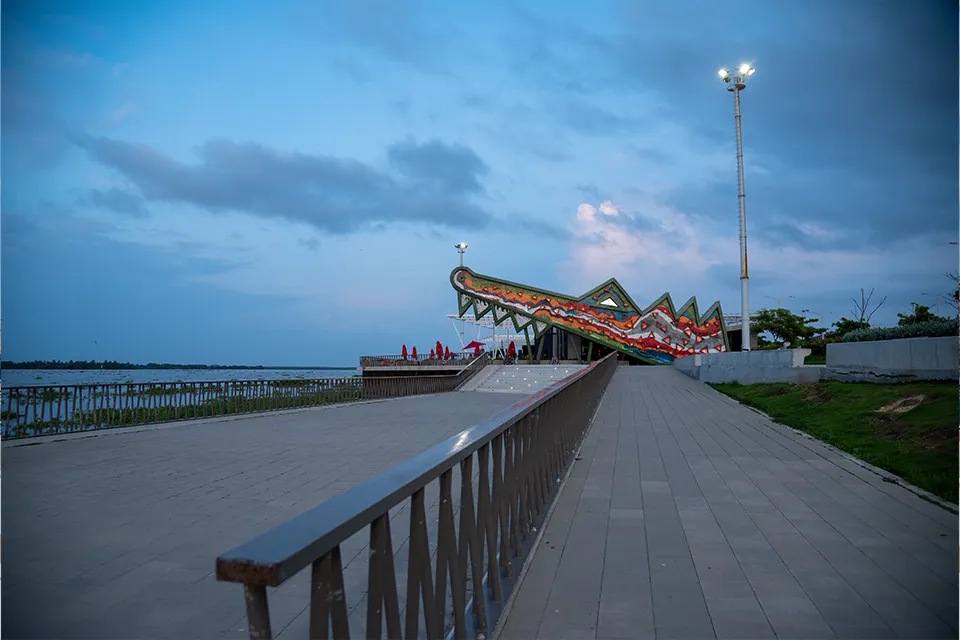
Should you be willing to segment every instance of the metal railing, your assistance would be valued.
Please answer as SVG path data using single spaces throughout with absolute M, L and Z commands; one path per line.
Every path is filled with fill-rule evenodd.
M 493 630 L 511 593 L 537 531 L 616 368 L 616 354 L 612 354 L 416 456 L 217 558 L 217 580 L 243 583 L 250 639 L 267 640 L 273 638 L 267 588 L 280 586 L 309 566 L 309 638 L 382 638 L 385 624 L 387 638 L 418 638 L 422 631 L 429 639 L 485 637 Z M 357 550 L 353 534 L 362 537 L 363 528 L 369 528 L 369 541 Z M 393 523 L 408 536 L 395 538 Z M 345 584 L 366 586 L 347 592 Z
M 489 356 L 483 354 L 478 358 L 474 359 L 466 367 L 456 374 L 446 375 L 431 375 L 368 377 L 363 377 L 363 392 L 364 398 L 377 399 L 446 392 L 454 391 L 481 370 L 489 361 Z M 386 384 L 382 381 L 391 381 Z
M 451 354 L 451 358 L 435 357 L 431 358 L 429 354 L 418 354 L 416 358 L 410 355 L 406 357 L 399 355 L 384 355 L 360 356 L 360 366 L 365 367 L 421 366 L 441 366 L 445 367 L 464 366 L 478 357 L 473 354 L 466 355 L 462 354 Z
M 386 398 L 452 391 L 483 366 L 479 365 L 451 375 L 368 378 L 334 378 L 154 383 L 138 383 L 12 387 L 2 389 L 2 437 L 10 439 L 149 424 L 159 422 L 213 417 L 225 415 L 302 408 Z

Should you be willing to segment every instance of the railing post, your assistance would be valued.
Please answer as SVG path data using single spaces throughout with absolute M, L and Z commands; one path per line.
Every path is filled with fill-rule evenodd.
M 262 586 L 245 585 L 244 589 L 250 640 L 272 640 L 273 636 L 271 628 L 266 587 Z

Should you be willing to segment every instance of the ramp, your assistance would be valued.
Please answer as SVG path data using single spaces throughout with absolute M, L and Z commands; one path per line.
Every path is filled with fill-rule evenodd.
M 492 370 L 489 374 L 485 371 L 480 373 L 485 377 L 473 390 L 478 392 L 501 393 L 508 393 L 526 395 L 534 393 L 552 384 L 577 372 L 587 365 L 502 365 L 486 367 Z

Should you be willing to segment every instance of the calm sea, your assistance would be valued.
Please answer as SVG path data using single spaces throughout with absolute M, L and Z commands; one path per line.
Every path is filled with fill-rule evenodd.
M 329 378 L 349 378 L 358 372 L 354 369 L 339 370 L 323 369 L 297 370 L 278 370 L 268 369 L 246 370 L 228 369 L 210 370 L 192 369 L 188 370 L 172 369 L 94 370 L 25 370 L 3 370 L 0 374 L 0 383 L 4 388 L 26 386 L 53 385 L 110 384 L 164 382 L 196 382 L 242 380 L 271 380 Z

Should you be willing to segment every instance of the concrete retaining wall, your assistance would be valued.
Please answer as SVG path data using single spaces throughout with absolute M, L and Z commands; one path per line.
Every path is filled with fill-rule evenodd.
M 783 383 L 799 383 L 814 382 L 820 379 L 823 366 L 805 366 L 803 362 L 805 357 L 812 352 L 808 349 L 792 349 L 788 350 L 732 352 L 686 356 L 675 361 L 675 367 L 688 376 L 710 383 L 726 383 L 737 382 L 742 384 Z
M 827 345 L 827 363 L 824 373 L 824 379 L 848 381 L 862 381 L 884 383 L 910 382 L 921 380 L 957 380 L 960 363 L 960 345 L 956 336 L 931 338 L 915 338 L 879 341 L 836 343 Z

